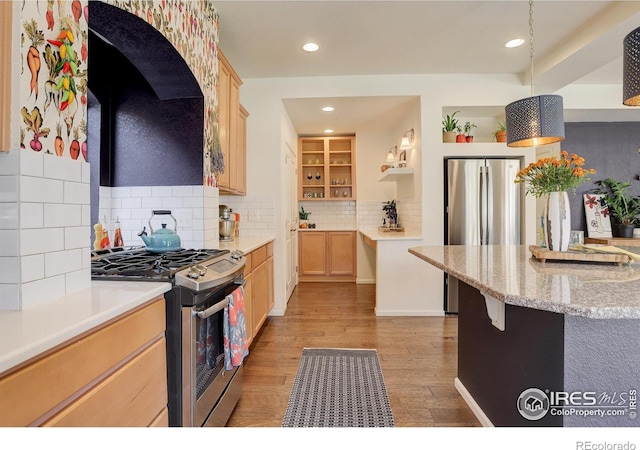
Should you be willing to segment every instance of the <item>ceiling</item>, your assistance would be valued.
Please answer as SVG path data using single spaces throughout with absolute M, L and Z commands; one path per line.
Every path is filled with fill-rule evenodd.
M 387 74 L 517 74 L 525 86 L 530 79 L 529 6 L 526 0 L 508 1 L 375 1 L 367 0 L 345 1 L 280 1 L 212 0 L 220 18 L 220 46 L 242 79 L 261 78 Z M 533 7 L 535 87 L 538 92 L 553 92 L 569 84 L 622 84 L 622 39 L 640 24 L 640 1 L 560 1 L 536 0 Z M 339 121 L 343 130 L 361 129 L 377 120 L 389 119 L 391 113 L 413 98 L 392 97 L 373 99 L 355 98 L 330 99 L 339 104 L 345 116 Z M 317 134 L 326 128 L 327 115 L 317 109 L 324 99 L 292 99 L 284 103 L 299 134 Z M 617 112 L 615 120 L 640 120 L 640 109 L 629 108 Z M 504 48 L 504 42 L 517 37 L 525 39 L 525 44 L 515 49 Z M 317 53 L 305 53 L 300 46 L 309 41 L 321 44 Z M 578 120 L 598 120 L 581 113 Z M 565 120 L 572 118 L 565 111 Z

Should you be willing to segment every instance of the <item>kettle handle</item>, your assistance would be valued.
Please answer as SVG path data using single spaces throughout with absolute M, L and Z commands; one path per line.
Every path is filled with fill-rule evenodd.
M 177 232 L 177 221 L 173 215 L 172 214 L 171 210 L 154 210 L 153 209 L 151 218 L 149 220 L 148 224 L 150 229 L 150 233 L 153 234 L 153 229 L 151 223 L 151 219 L 156 215 L 169 215 L 174 221 L 174 232 L 178 233 Z

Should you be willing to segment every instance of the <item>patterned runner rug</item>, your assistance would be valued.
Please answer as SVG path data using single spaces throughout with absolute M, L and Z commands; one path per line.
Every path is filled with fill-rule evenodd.
M 348 349 L 304 348 L 283 421 L 282 427 L 394 427 L 394 421 L 376 350 Z

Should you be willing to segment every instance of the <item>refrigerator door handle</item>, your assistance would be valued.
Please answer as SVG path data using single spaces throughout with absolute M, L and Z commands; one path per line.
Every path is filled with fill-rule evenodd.
M 494 237 L 493 236 L 494 232 L 493 228 L 494 224 L 493 217 L 494 211 L 493 198 L 494 200 L 493 185 L 493 176 L 491 166 L 487 164 L 485 167 L 485 182 L 486 190 L 485 188 L 486 202 L 485 204 L 486 208 L 486 218 L 485 225 L 486 229 L 485 244 L 489 244 L 493 241 Z
M 480 208 L 480 244 L 484 246 L 487 242 L 487 189 L 486 170 L 486 166 L 480 166 L 480 187 L 479 185 L 480 200 L 479 204 Z

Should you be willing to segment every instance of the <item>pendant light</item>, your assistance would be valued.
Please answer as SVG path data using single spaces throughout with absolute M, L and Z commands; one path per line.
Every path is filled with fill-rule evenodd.
M 627 35 L 624 39 L 623 74 L 623 104 L 629 106 L 640 106 L 640 26 Z
M 505 107 L 507 142 L 507 147 L 531 147 L 549 144 L 561 141 L 565 138 L 562 97 L 558 95 L 544 95 L 534 96 L 534 63 L 533 0 L 529 0 L 530 63 L 531 96 L 511 103 Z

